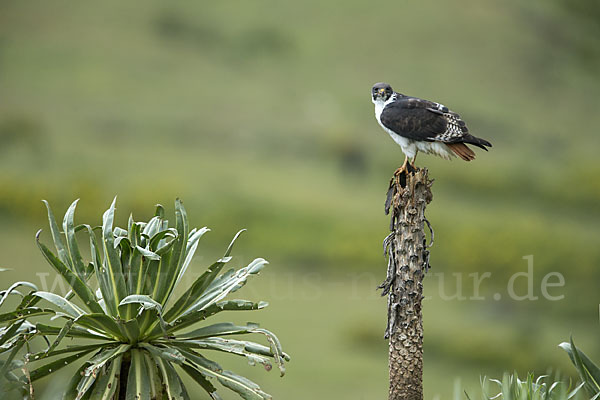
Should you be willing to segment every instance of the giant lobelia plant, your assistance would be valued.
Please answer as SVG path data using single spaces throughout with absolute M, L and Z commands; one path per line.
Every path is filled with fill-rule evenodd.
M 0 294 L 0 307 L 11 293 L 22 297 L 14 310 L 0 314 L 0 392 L 20 391 L 23 397 L 33 397 L 33 382 L 71 364 L 82 363 L 64 393 L 64 399 L 190 399 L 180 374 L 185 373 L 213 399 L 219 399 L 215 383 L 232 390 L 245 399 L 267 399 L 272 398 L 252 381 L 225 369 L 208 357 L 214 351 L 246 357 L 250 364 L 260 364 L 270 371 L 273 362 L 284 376 L 284 361 L 290 360 L 275 335 L 255 324 L 207 323 L 208 318 L 223 311 L 254 310 L 264 308 L 267 303 L 242 300 L 225 300 L 228 295 L 242 287 L 251 275 L 256 275 L 268 262 L 258 258 L 239 270 L 223 269 L 231 259 L 231 249 L 241 230 L 234 238 L 222 258 L 215 262 L 184 291 L 176 297 L 201 237 L 210 229 L 189 229 L 187 215 L 181 201 L 175 201 L 175 227 L 169 227 L 162 205 L 157 206 L 155 216 L 147 222 L 136 222 L 131 215 L 126 229 L 114 227 L 115 201 L 104 214 L 102 226 L 75 225 L 74 218 L 77 201 L 73 202 L 65 214 L 61 231 L 47 202 L 49 224 L 56 252 L 51 250 L 36 237 L 39 248 L 49 263 L 71 287 L 65 296 L 40 290 L 30 282 L 17 282 Z M 78 240 L 82 235 L 89 239 L 90 259 L 84 262 Z M 262 334 L 268 346 L 233 337 L 246 334 Z M 64 338 L 78 339 L 64 346 Z M 45 340 L 39 348 L 37 337 Z M 29 293 L 21 293 L 25 287 Z

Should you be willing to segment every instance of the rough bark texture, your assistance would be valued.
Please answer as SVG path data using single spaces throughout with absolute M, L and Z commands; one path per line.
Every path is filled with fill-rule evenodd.
M 391 234 L 384 240 L 384 246 L 388 259 L 388 274 L 385 282 L 380 286 L 383 290 L 382 296 L 388 294 L 388 324 L 385 337 L 389 339 L 389 374 L 390 383 L 389 400 L 423 400 L 422 374 L 423 370 L 423 331 L 422 318 L 423 278 L 429 267 L 429 252 L 425 233 L 425 224 L 432 230 L 425 216 L 426 205 L 432 200 L 431 185 L 427 169 L 417 169 L 416 171 L 394 177 L 391 182 L 386 203 L 386 213 L 391 211 Z

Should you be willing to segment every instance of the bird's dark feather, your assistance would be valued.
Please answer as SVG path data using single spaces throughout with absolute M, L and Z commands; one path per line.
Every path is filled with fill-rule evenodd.
M 387 128 L 401 136 L 418 141 L 437 141 L 447 143 L 469 143 L 484 149 L 486 146 L 491 147 L 490 143 L 482 139 L 477 138 L 469 134 L 466 124 L 457 113 L 452 112 L 446 107 L 438 103 L 413 97 L 397 94 L 397 99 L 386 106 L 383 110 L 380 117 L 381 123 Z
M 380 117 L 381 123 L 387 128 L 401 136 L 415 140 L 426 141 L 434 141 L 436 136 L 446 131 L 447 121 L 443 116 L 437 113 L 428 110 L 430 103 L 414 98 L 401 98 L 385 106 Z

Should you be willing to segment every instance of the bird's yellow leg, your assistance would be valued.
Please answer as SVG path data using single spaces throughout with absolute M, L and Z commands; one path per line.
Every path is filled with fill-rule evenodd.
M 411 163 L 410 163 L 413 168 L 415 168 L 415 164 L 418 153 L 418 149 L 417 152 L 416 152 L 414 157 L 412 158 Z
M 406 172 L 407 171 L 408 157 L 405 156 L 405 159 L 401 167 L 400 167 L 394 172 L 394 176 L 398 176 L 404 172 Z

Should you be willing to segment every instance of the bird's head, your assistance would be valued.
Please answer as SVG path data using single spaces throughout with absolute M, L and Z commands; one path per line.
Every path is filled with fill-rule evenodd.
M 384 102 L 388 100 L 393 94 L 393 90 L 391 86 L 386 83 L 380 82 L 373 85 L 372 90 L 372 101 L 375 102 L 380 101 Z

